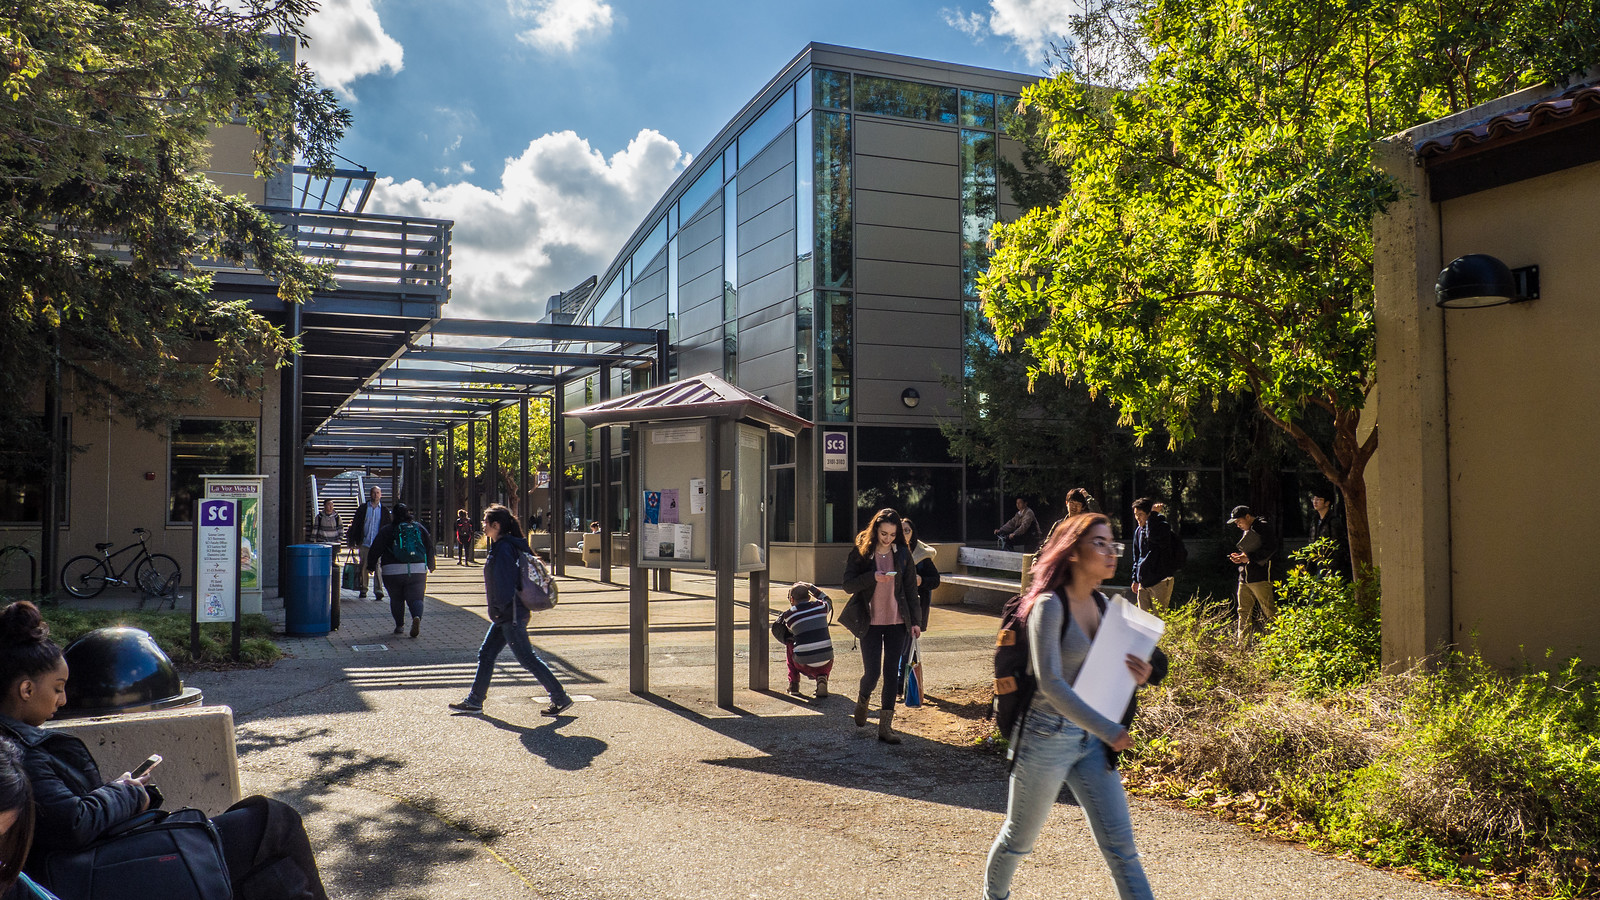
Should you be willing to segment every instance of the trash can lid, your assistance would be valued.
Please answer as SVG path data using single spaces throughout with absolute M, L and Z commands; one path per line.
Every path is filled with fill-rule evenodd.
M 63 652 L 70 670 L 63 716 L 70 717 L 165 708 L 197 703 L 200 695 L 197 689 L 186 689 L 170 659 L 147 632 L 133 627 L 110 627 L 91 631 L 74 641 Z

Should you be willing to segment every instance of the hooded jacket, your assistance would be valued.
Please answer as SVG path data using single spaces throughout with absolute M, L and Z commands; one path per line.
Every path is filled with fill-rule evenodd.
M 520 578 L 519 560 L 522 554 L 531 553 L 531 549 L 525 538 L 503 534 L 489 545 L 484 566 L 484 581 L 490 620 L 496 623 L 525 622 L 532 613 L 517 600 L 517 590 Z

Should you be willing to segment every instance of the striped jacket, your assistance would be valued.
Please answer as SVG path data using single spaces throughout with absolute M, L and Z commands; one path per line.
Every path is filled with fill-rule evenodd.
M 794 602 L 773 624 L 771 630 L 775 639 L 785 644 L 793 644 L 795 660 L 804 666 L 821 666 L 833 660 L 834 654 L 829 631 L 831 604 L 822 599 L 813 598 Z

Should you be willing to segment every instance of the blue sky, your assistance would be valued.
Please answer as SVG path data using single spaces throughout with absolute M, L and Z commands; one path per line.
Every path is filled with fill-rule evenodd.
M 965 4 L 902 0 L 482 0 L 327 0 L 308 26 L 313 45 L 301 54 L 354 112 L 355 124 L 340 148 L 344 156 L 383 175 L 369 210 L 455 219 L 451 315 L 527 319 L 544 298 L 602 270 L 645 212 L 711 138 L 806 42 L 817 41 L 1023 72 L 1040 72 L 1046 43 L 1060 35 L 1077 4 L 1059 0 L 970 0 Z

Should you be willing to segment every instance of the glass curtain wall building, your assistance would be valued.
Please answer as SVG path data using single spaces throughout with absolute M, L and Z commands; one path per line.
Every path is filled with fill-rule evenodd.
M 835 581 L 849 542 L 876 509 L 889 505 L 916 519 L 923 539 L 947 542 L 990 539 L 1002 508 L 991 481 L 950 456 L 936 423 L 952 414 L 944 379 L 962 374 L 964 334 L 978 310 L 975 281 L 986 266 L 989 227 L 1018 214 L 997 174 L 1001 156 L 1018 163 L 1021 148 L 1004 133 L 1004 115 L 1031 76 L 811 43 L 716 136 L 638 227 L 576 318 L 584 323 L 669 329 L 672 345 L 671 378 L 713 372 L 817 424 L 799 439 L 773 437 L 769 501 L 773 578 Z M 571 420 L 566 425 L 570 463 L 584 465 L 584 480 L 568 492 L 569 522 L 587 523 L 598 502 L 598 439 Z M 621 464 L 613 466 L 611 528 L 627 528 L 631 493 Z M 649 370 L 612 372 L 611 397 L 649 386 Z M 594 378 L 568 386 L 567 410 L 600 399 L 600 387 Z

